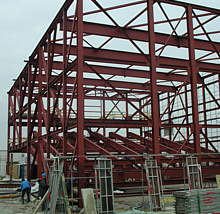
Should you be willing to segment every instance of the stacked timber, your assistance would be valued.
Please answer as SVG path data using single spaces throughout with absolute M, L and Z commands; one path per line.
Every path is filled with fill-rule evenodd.
M 195 190 L 179 191 L 173 192 L 173 194 L 176 200 L 175 205 L 175 209 L 177 214 L 195 214 L 199 213 L 203 214 L 212 213 L 220 213 L 220 188 L 214 188 L 210 189 L 203 189 Z

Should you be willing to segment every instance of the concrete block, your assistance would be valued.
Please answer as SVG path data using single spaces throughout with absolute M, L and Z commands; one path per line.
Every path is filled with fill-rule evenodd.
M 91 188 L 85 188 L 81 189 L 83 203 L 84 211 L 85 214 L 97 214 L 96 206 L 94 196 L 93 189 Z
M 217 187 L 220 188 L 220 175 L 216 175 L 216 177 Z

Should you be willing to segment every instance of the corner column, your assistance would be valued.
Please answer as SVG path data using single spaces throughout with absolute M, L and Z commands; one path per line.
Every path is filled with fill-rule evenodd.
M 154 24 L 154 20 L 153 7 L 154 1 L 152 0 L 148 0 L 148 6 L 147 10 L 148 14 L 148 22 L 149 42 L 149 46 L 150 66 L 150 71 L 151 91 L 151 102 L 152 120 L 152 124 L 153 144 L 153 152 L 154 154 L 158 154 L 160 153 L 159 142 L 159 109 L 158 107 L 159 105 L 156 79 L 157 81 L 156 70 L 156 65 L 155 46 L 155 39 Z M 160 164 L 160 157 L 156 155 L 155 159 L 157 160 L 159 166 Z
M 30 144 L 31 138 L 31 107 L 32 91 L 30 90 L 31 88 L 31 65 L 29 61 L 28 66 L 28 104 L 27 111 L 28 109 L 27 122 L 27 148 L 26 146 L 27 150 L 27 180 L 29 180 L 30 182 L 31 176 L 30 171 L 31 173 L 30 164 L 30 146 L 31 142 Z
M 197 153 L 201 153 L 200 140 L 200 129 L 199 124 L 198 105 L 197 85 L 197 72 L 195 56 L 195 48 L 193 30 L 193 23 L 192 10 L 192 6 L 189 5 L 187 8 L 187 25 L 188 33 L 189 51 L 189 57 L 190 67 L 188 73 L 189 77 L 190 75 L 191 83 L 191 95 L 192 99 L 193 125 L 194 131 L 193 129 L 194 135 L 194 152 Z M 198 161 L 200 162 L 200 158 L 202 157 L 198 157 Z
M 83 133 L 84 129 L 84 102 L 83 81 L 83 62 L 84 64 L 83 55 L 83 0 L 78 0 L 77 3 L 77 69 L 77 100 L 77 143 L 78 149 L 77 147 L 78 163 L 78 174 L 79 178 L 80 178 L 78 182 L 78 190 L 79 196 L 81 199 L 81 190 L 84 186 L 84 179 L 81 179 L 84 175 L 84 137 Z M 82 207 L 82 200 L 79 201 L 79 206 Z

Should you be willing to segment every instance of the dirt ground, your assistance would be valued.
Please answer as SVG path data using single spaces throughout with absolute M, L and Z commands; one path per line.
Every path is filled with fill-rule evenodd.
M 147 200 L 147 197 L 137 196 L 139 197 L 119 197 L 115 198 L 114 205 L 115 214 L 116 213 L 121 214 L 126 213 L 130 214 L 145 213 L 152 213 L 150 214 L 156 213 L 175 214 L 173 206 L 168 207 L 167 206 L 166 211 L 156 212 L 149 212 L 149 209 L 145 208 Z M 38 204 L 39 204 L 39 200 L 35 200 L 37 199 L 33 197 L 31 197 L 31 202 L 23 204 L 21 202 L 21 197 L 19 196 L 20 197 L 10 198 L 0 198 L 0 214 L 32 214 L 35 210 Z M 77 209 L 77 207 L 75 206 L 70 206 L 72 211 L 72 213 L 76 214 L 79 213 L 83 213 L 81 209 Z M 42 214 L 45 212 L 40 211 L 36 213 L 38 214 Z M 143 204 L 144 206 L 141 205 Z
M 135 197 L 125 197 L 115 198 L 114 207 L 115 213 L 125 214 L 123 213 L 134 214 L 140 213 L 147 214 L 145 213 L 152 214 L 156 213 L 165 214 L 173 214 L 175 213 L 174 206 L 173 197 L 169 196 L 166 196 L 164 199 L 166 206 L 163 211 L 155 212 L 150 212 L 149 209 L 148 198 L 146 195 L 145 197 L 141 196 L 137 196 Z
M 149 212 L 148 196 L 133 196 L 125 197 L 120 196 L 120 193 L 115 195 L 114 204 L 114 208 L 115 214 L 139 214 L 137 213 L 150 214 L 158 213 L 163 214 L 173 214 L 175 213 L 174 204 L 174 199 L 171 194 L 169 195 L 164 195 L 165 210 L 158 212 Z M 21 202 L 21 196 L 16 197 L 12 198 L 2 198 L 2 193 L 9 191 L 9 193 L 12 189 L 0 189 L 0 214 L 33 214 L 40 201 L 35 198 L 36 197 L 31 196 L 31 202 L 23 204 Z M 165 186 L 163 190 L 182 189 L 187 187 L 184 185 L 172 185 L 170 186 Z M 71 206 L 70 206 L 72 213 L 77 214 L 79 213 L 82 214 L 82 209 L 79 208 L 75 205 Z M 13 189 L 17 194 L 22 194 L 18 192 L 17 193 L 17 188 Z M 45 212 L 39 211 L 38 210 L 37 214 L 42 214 Z M 214 185 L 212 184 L 208 187 L 215 187 L 216 183 Z M 133 189 L 133 193 L 136 194 L 136 193 Z M 125 192 L 123 193 L 127 194 L 129 193 Z
M 17 196 L 19 197 L 9 198 L 0 198 L 0 214 L 32 214 L 36 208 L 39 202 L 33 197 L 31 197 L 31 202 L 27 203 L 26 200 L 24 204 L 21 203 L 21 196 Z M 38 214 L 42 213 L 44 212 L 38 212 Z

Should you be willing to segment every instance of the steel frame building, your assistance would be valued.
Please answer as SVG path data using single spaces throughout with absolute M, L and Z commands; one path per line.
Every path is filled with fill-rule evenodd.
M 77 176 L 82 177 L 94 171 L 93 161 L 88 155 L 107 155 L 113 160 L 114 170 L 122 170 L 124 175 L 120 182 L 129 177 L 130 173 L 137 173 L 140 160 L 137 156 L 148 154 L 154 155 L 161 168 L 164 177 L 177 179 L 184 175 L 180 172 L 183 166 L 182 154 L 186 155 L 197 154 L 202 167 L 204 176 L 220 174 L 220 156 L 219 152 L 220 128 L 219 110 L 220 58 L 220 37 L 219 20 L 220 10 L 171 0 L 131 0 L 127 1 L 67 0 L 62 7 L 31 55 L 28 61 L 8 93 L 8 168 L 9 166 L 9 153 L 16 152 L 27 152 L 28 179 L 31 178 L 34 161 L 38 162 L 38 176 L 45 169 L 44 152 L 48 159 L 52 156 L 74 156 L 77 166 Z M 64 173 L 68 177 L 69 169 L 69 161 L 65 159 Z M 85 179 L 79 179 L 78 185 L 81 189 L 86 184 Z M 118 158 L 117 155 L 124 155 L 126 158 Z

